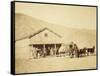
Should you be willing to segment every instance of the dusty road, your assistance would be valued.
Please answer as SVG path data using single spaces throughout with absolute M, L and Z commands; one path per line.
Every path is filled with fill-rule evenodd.
M 72 70 L 87 69 L 95 69 L 96 67 L 96 56 L 88 56 L 86 57 L 76 58 L 62 57 L 49 57 L 37 59 L 22 60 L 16 60 L 16 66 L 15 64 L 16 68 L 16 73 L 28 73 L 41 72 L 56 71 Z

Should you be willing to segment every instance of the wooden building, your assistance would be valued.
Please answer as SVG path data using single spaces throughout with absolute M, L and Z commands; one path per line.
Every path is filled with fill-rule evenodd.
M 61 40 L 62 37 L 61 36 L 50 29 L 48 28 L 42 28 L 44 29 L 39 29 L 41 30 L 37 31 L 33 34 L 27 37 L 25 37 L 21 39 L 17 40 L 15 45 L 16 45 L 15 49 L 16 48 L 15 52 L 16 50 L 15 54 L 16 52 L 16 59 L 27 59 L 32 58 L 31 50 L 35 48 L 33 47 L 40 49 L 47 52 L 45 53 L 48 55 L 50 55 L 50 51 L 47 50 L 52 48 L 55 49 L 61 48 L 60 47 L 62 43 Z

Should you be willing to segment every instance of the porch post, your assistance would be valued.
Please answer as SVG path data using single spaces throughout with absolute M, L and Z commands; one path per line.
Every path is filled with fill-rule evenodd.
M 56 48 L 56 44 L 54 44 L 54 55 L 56 56 L 57 49 Z
M 43 44 L 43 52 L 45 58 L 46 53 L 45 44 Z

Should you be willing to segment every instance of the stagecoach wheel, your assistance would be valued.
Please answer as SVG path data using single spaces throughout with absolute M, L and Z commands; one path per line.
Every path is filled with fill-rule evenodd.
M 88 57 L 89 55 L 88 51 L 87 53 L 86 53 Z
M 74 56 L 72 52 L 70 55 L 70 58 L 74 58 L 72 57 Z
M 70 58 L 73 58 L 73 55 L 71 55 Z

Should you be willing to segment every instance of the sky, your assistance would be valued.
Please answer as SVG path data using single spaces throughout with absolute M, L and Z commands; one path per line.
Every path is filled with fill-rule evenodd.
M 73 28 L 89 29 L 94 29 L 95 31 L 96 27 L 96 7 L 89 7 L 77 6 L 61 5 L 56 5 L 46 4 L 30 3 L 22 3 L 16 2 L 15 7 L 15 12 L 18 13 L 22 13 L 33 17 L 41 20 L 47 21 L 47 22 L 60 25 Z

